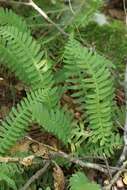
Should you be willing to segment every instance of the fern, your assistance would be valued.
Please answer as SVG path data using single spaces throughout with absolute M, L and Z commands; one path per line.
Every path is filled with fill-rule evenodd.
M 61 109 L 57 107 L 57 106 L 53 109 L 48 110 L 46 106 L 44 104 L 38 103 L 33 106 L 33 117 L 45 130 L 54 134 L 55 135 L 66 144 L 67 144 L 71 133 L 71 118 L 69 113 L 68 112 L 65 114 L 64 110 Z
M 3 154 L 7 154 L 7 150 L 8 152 L 12 146 L 17 142 L 17 140 L 21 139 L 25 134 L 28 129 L 28 127 L 31 122 L 32 111 L 34 107 L 34 103 L 38 101 L 38 102 L 42 102 L 46 104 L 47 106 L 47 107 L 51 108 L 51 102 L 48 96 L 49 94 L 49 90 L 38 89 L 38 90 L 30 92 L 28 95 L 27 93 L 27 97 L 22 100 L 17 106 L 17 109 L 13 107 L 12 110 L 6 118 L 6 120 L 2 122 L 0 132 L 1 139 L 0 140 L 0 153 Z M 54 105 L 53 103 L 52 105 Z M 55 128 L 54 130 L 56 130 Z
M 14 27 L 10 27 L 6 26 L 7 27 L 0 27 L 0 49 L 1 63 L 3 64 L 7 64 L 7 65 L 11 71 L 12 70 L 17 75 L 19 79 L 23 81 L 27 84 L 31 86 L 34 86 L 40 83 L 40 82 L 43 84 L 42 80 L 43 81 L 40 69 L 42 67 L 41 63 L 43 63 L 41 59 L 43 54 L 38 52 L 40 51 L 40 46 L 36 44 L 36 42 L 32 40 L 32 37 L 27 33 L 22 33 L 17 30 L 18 29 Z M 18 65 L 17 63 L 18 61 Z
M 9 190 L 10 188 L 14 190 L 17 190 L 17 186 L 16 182 L 18 179 L 17 177 L 20 177 L 21 179 L 22 172 L 22 168 L 20 168 L 17 164 L 11 163 L 5 164 L 7 163 L 3 163 L 1 164 L 0 165 L 0 189 L 3 190 Z M 17 180 L 15 179 L 17 178 Z
M 0 8 L 0 27 L 3 26 L 15 26 L 13 27 L 18 28 L 19 31 L 24 32 L 29 32 L 30 34 L 30 32 L 25 21 L 20 17 L 17 15 L 11 10 Z
M 95 183 L 90 183 L 86 176 L 85 177 L 84 173 L 80 172 L 76 172 L 78 173 L 73 174 L 71 178 L 70 177 L 70 182 L 69 187 L 70 185 L 70 190 L 86 190 L 84 189 L 91 190 L 100 190 L 101 188 Z
M 71 95 L 76 99 L 76 103 L 79 104 L 82 111 L 86 112 L 89 123 L 89 128 L 91 129 L 91 133 L 88 144 L 94 145 L 96 143 L 97 148 L 95 153 L 100 154 L 108 152 L 108 156 L 112 151 L 110 145 L 112 141 L 115 146 L 120 138 L 117 135 L 116 139 L 113 127 L 113 104 L 114 90 L 113 81 L 108 67 L 110 62 L 103 57 L 95 53 L 91 52 L 86 48 L 81 46 L 80 43 L 75 40 L 71 37 L 68 43 L 65 48 L 64 59 L 64 67 L 67 71 L 66 70 L 66 75 L 68 79 L 66 81 L 74 85 L 68 85 L 68 88 L 75 92 Z
M 0 155 L 9 155 L 11 148 L 15 145 L 17 141 L 24 137 L 28 130 L 31 123 L 35 122 L 40 125 L 41 128 L 54 135 L 65 144 L 70 143 L 72 150 L 87 154 L 89 153 L 98 155 L 105 153 L 107 157 L 112 155 L 114 150 L 121 145 L 121 139 L 113 123 L 114 113 L 114 84 L 111 72 L 112 63 L 108 60 L 94 52 L 84 47 L 77 41 L 70 37 L 69 41 L 65 47 L 63 71 L 61 68 L 60 72 L 54 74 L 50 59 L 45 56 L 39 44 L 32 38 L 25 22 L 10 10 L 0 9 L 0 63 L 6 67 L 8 67 L 10 71 L 14 72 L 16 76 L 28 86 L 29 90 L 24 98 L 18 103 L 16 107 L 13 107 L 8 116 L 1 122 L 0 131 Z M 18 189 L 21 184 L 14 178 L 18 175 L 21 180 L 21 171 L 16 164 L 0 164 L 1 173 L 0 174 L 0 190 Z M 77 27 L 86 25 L 96 10 L 100 5 L 102 1 L 91 1 L 85 1 L 83 8 L 87 13 L 81 12 L 81 8 L 75 12 L 71 26 L 74 30 L 74 24 Z M 83 173 L 79 172 L 70 177 L 70 190 L 81 190 L 85 189 L 90 190 L 98 190 L 100 189 L 99 185 L 90 182 Z M 66 109 L 61 108 L 61 102 L 60 100 L 65 90 L 70 90 L 72 97 L 82 116 L 79 121 L 75 121 Z M 62 89 L 63 82 L 65 85 Z M 73 123 L 77 124 L 74 127 Z

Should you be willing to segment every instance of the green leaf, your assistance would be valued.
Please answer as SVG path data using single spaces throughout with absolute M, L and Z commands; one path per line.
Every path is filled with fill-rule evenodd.
M 15 184 L 14 180 L 13 180 L 9 177 L 6 175 L 2 173 L 0 175 L 0 181 L 5 181 L 8 185 L 10 187 L 14 190 L 17 190 L 16 184 Z
M 85 173 L 79 172 L 78 172 L 74 174 L 73 175 L 70 179 L 70 190 L 100 190 L 100 189 L 99 185 L 93 182 L 91 183 L 88 179 L 84 174 Z

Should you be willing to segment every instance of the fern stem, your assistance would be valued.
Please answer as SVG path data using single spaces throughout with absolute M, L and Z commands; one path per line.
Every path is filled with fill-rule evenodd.
M 42 168 L 35 173 L 26 183 L 20 190 L 27 190 L 31 184 L 45 173 L 50 165 L 50 161 L 47 161 L 43 168 Z
M 120 165 L 125 161 L 127 154 L 127 65 L 126 63 L 125 76 L 124 87 L 125 85 L 124 89 L 125 87 L 125 94 L 126 108 L 125 110 L 126 114 L 125 118 L 124 133 L 124 145 L 123 150 L 120 156 L 118 163 L 118 165 Z

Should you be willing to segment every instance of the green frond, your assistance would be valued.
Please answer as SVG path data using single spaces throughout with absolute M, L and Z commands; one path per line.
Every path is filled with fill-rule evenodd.
M 64 59 L 64 67 L 67 71 L 66 72 L 69 79 L 65 80 L 69 83 L 68 88 L 74 91 L 73 96 L 78 104 L 81 105 L 82 110 L 86 112 L 89 123 L 89 127 L 92 132 L 88 142 L 92 144 L 98 144 L 99 148 L 104 150 L 104 146 L 109 145 L 109 141 L 114 134 L 113 123 L 113 107 L 114 87 L 113 82 L 110 71 L 108 67 L 110 62 L 103 57 L 97 54 L 90 51 L 86 48 L 81 46 L 79 42 L 78 42 L 71 37 L 68 43 L 65 48 Z
M 70 190 L 86 190 L 84 189 L 89 190 L 100 190 L 101 188 L 95 183 L 91 183 L 84 174 L 85 173 L 80 172 L 76 172 L 78 173 L 73 174 L 71 178 L 70 177 L 70 182 L 69 187 L 70 185 Z
M 109 157 L 115 153 L 115 150 L 119 150 L 121 149 L 123 145 L 123 141 L 118 133 L 116 134 L 117 133 L 112 133 L 110 139 L 108 136 L 107 138 L 107 142 L 103 145 L 105 146 L 99 146 L 101 145 L 97 142 L 98 143 L 91 143 L 91 139 L 89 138 L 87 143 L 84 142 L 82 145 L 81 150 L 80 147 L 77 151 L 80 155 L 84 155 L 84 151 L 87 155 L 90 155 L 97 156 L 105 154 L 108 158 Z
M 40 52 L 40 45 L 37 44 L 35 40 L 33 40 L 29 33 L 23 33 L 18 31 L 17 28 L 8 26 L 3 26 L 5 27 L 0 27 L 0 52 L 1 64 L 5 64 L 11 71 L 15 72 L 16 76 L 27 84 L 35 88 L 36 86 L 37 88 L 38 84 L 44 85 L 43 77 L 42 73 L 43 67 L 44 64 L 42 59 L 43 55 L 44 54 Z
M 0 166 L 0 189 L 3 190 L 9 190 L 10 188 L 16 190 L 17 190 L 17 186 L 16 183 L 17 177 L 21 176 L 19 177 L 21 177 L 22 173 L 22 169 L 17 164 L 13 163 L 1 163 Z
M 17 190 L 16 184 L 15 184 L 14 180 L 13 180 L 9 177 L 4 174 L 5 173 L 0 173 L 0 180 L 1 182 L 5 182 L 9 188 L 14 189 L 12 190 Z M 5 190 L 5 185 L 4 188 Z M 4 184 L 3 183 L 3 185 L 4 185 Z M 2 190 L 2 189 L 1 188 L 1 190 Z
M 19 30 L 17 31 L 25 32 L 29 32 L 30 34 L 30 31 L 29 31 L 26 23 L 23 19 L 23 18 L 15 14 L 12 10 L 0 8 L 0 27 L 3 26 L 13 26 Z
M 54 109 L 47 109 L 47 106 L 46 108 L 45 104 L 38 103 L 33 106 L 33 117 L 37 122 L 38 123 L 47 131 L 57 136 L 60 140 L 66 144 L 67 144 L 71 133 L 71 117 L 69 113 L 65 113 L 65 111 L 56 106 Z
M 51 106 L 55 104 L 51 102 L 50 101 L 50 95 L 49 90 L 38 89 L 38 90 L 30 92 L 31 93 L 27 94 L 27 97 L 22 100 L 17 106 L 16 109 L 14 106 L 8 116 L 6 117 L 5 121 L 2 121 L 0 128 L 0 137 L 1 135 L 0 142 L 0 154 L 7 154 L 7 153 L 14 144 L 25 135 L 29 125 L 32 121 L 31 119 L 32 115 L 32 110 L 33 112 L 35 102 L 40 102 L 45 103 L 46 106 L 51 108 Z

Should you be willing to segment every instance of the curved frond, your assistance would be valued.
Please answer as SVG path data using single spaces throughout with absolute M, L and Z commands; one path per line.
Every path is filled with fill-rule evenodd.
M 0 189 L 3 190 L 9 190 L 10 188 L 16 190 L 17 190 L 17 187 L 15 179 L 18 177 L 21 177 L 22 173 L 22 168 L 20 168 L 20 166 L 15 163 L 1 163 L 0 166 Z
M 14 144 L 25 135 L 28 129 L 29 124 L 32 122 L 31 117 L 32 117 L 32 113 L 34 106 L 35 102 L 41 102 L 46 104 L 47 106 L 47 107 L 52 105 L 50 102 L 49 96 L 50 96 L 49 90 L 38 89 L 38 90 L 30 92 L 31 93 L 27 94 L 27 97 L 22 100 L 17 106 L 16 109 L 14 106 L 8 116 L 6 117 L 4 121 L 2 121 L 0 128 L 0 154 L 7 154 L 7 153 Z
M 109 145 L 109 141 L 114 134 L 113 123 L 113 107 L 114 87 L 113 82 L 110 71 L 108 67 L 110 62 L 103 57 L 97 54 L 90 51 L 86 48 L 81 46 L 79 42 L 78 42 L 71 37 L 68 43 L 65 48 L 64 59 L 65 67 L 68 79 L 67 80 L 69 83 L 68 88 L 74 91 L 72 96 L 76 99 L 76 103 L 82 106 L 81 107 L 82 111 L 86 113 L 89 122 L 89 126 L 91 133 L 89 140 L 90 144 L 98 144 L 100 150 L 103 149 L 109 150 L 110 149 Z
M 33 106 L 33 116 L 34 120 L 38 122 L 45 130 L 57 136 L 60 140 L 66 144 L 67 144 L 71 133 L 71 118 L 69 113 L 65 113 L 64 110 L 63 110 L 56 106 L 55 108 L 51 109 L 46 109 L 48 108 L 44 105 L 46 104 L 38 103 Z
M 18 31 L 17 29 L 18 28 L 5 26 L 6 27 L 0 27 L 0 54 L 1 64 L 5 64 L 11 71 L 15 72 L 15 73 L 18 78 L 34 88 L 37 88 L 38 85 L 44 85 L 44 81 L 43 79 L 44 71 L 43 74 L 42 76 L 43 64 L 44 64 L 42 59 L 43 53 L 40 52 L 40 45 L 37 44 L 35 40 L 33 40 L 31 36 L 27 33 L 23 33 Z

